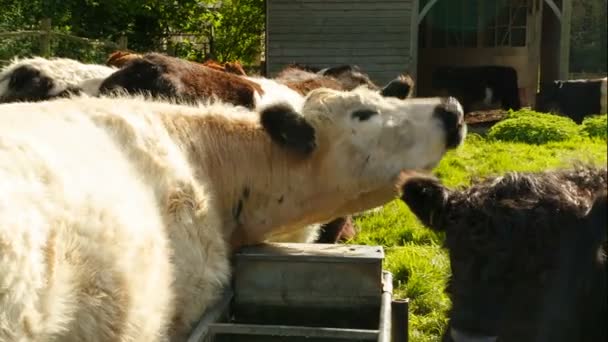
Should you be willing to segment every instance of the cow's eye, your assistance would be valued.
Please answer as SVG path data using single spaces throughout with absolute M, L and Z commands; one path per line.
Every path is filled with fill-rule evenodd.
M 362 110 L 358 110 L 352 113 L 351 115 L 353 119 L 358 119 L 359 121 L 363 121 L 367 120 L 373 116 L 379 114 L 378 112 L 373 110 L 368 109 L 364 109 Z

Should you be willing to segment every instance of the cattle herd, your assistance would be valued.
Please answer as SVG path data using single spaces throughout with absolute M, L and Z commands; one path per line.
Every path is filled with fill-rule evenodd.
M 607 169 L 585 165 L 540 173 L 512 173 L 478 182 L 464 190 L 448 189 L 428 174 L 449 150 L 460 147 L 466 136 L 465 114 L 481 106 L 497 105 L 509 110 L 521 108 L 514 69 L 497 66 L 437 69 L 432 80 L 442 97 L 413 98 L 414 80 L 406 73 L 383 85 L 376 84 L 358 66 L 346 65 L 318 68 L 292 63 L 273 78 L 249 75 L 239 63 L 193 62 L 153 52 L 142 54 L 118 51 L 110 55 L 105 65 L 85 64 L 71 59 L 34 57 L 15 60 L 0 72 L 0 341 L 184 341 L 202 313 L 211 307 L 231 280 L 230 255 L 241 246 L 267 242 L 334 243 L 352 238 L 356 234 L 351 215 L 377 208 L 399 196 L 428 228 L 445 233 L 452 272 L 447 291 L 453 303 L 444 340 L 457 342 L 506 341 L 606 341 L 606 203 Z M 606 78 L 600 80 L 555 83 L 539 93 L 539 105 L 572 117 L 579 122 L 587 115 L 606 111 Z M 576 89 L 577 99 L 569 98 L 570 89 Z M 588 106 L 575 105 L 586 99 Z

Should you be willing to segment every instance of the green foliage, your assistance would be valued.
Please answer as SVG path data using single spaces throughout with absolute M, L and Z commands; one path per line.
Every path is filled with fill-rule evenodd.
M 105 41 L 116 42 L 121 35 L 127 36 L 129 49 L 137 51 L 163 51 L 187 59 L 201 61 L 208 56 L 208 48 L 221 61 L 240 60 L 246 64 L 255 62 L 261 50 L 261 37 L 264 30 L 265 17 L 263 0 L 189 0 L 171 1 L 149 0 L 0 0 L 0 31 L 39 30 L 39 21 L 43 18 L 51 18 L 53 31 Z M 50 55 L 76 58 L 86 61 L 103 62 L 109 52 L 114 50 L 113 46 L 94 46 L 61 38 L 53 38 Z M 0 59 L 6 60 L 16 56 L 28 56 L 39 54 L 39 37 L 14 38 L 0 38 Z M 181 37 L 178 43 L 170 39 L 175 36 Z
M 599 115 L 588 117 L 583 120 L 581 129 L 587 136 L 600 138 L 607 139 L 608 133 L 608 117 L 607 113 L 602 115 Z
M 410 298 L 409 308 L 410 318 L 410 341 L 436 341 L 437 337 L 441 335 L 447 322 L 446 315 L 450 305 L 449 297 L 443 292 L 449 275 L 449 261 L 446 251 L 437 246 L 419 246 L 409 243 L 401 247 L 387 249 L 384 264 L 384 268 L 391 272 L 395 280 L 396 287 L 394 293 L 395 298 Z
M 354 219 L 360 232 L 351 243 L 386 246 L 387 254 L 384 266 L 394 274 L 395 298 L 410 298 L 410 341 L 438 341 L 447 324 L 446 312 L 450 305 L 449 300 L 444 293 L 446 279 L 449 275 L 449 264 L 446 251 L 439 247 L 443 240 L 443 236 L 423 226 L 402 201 L 396 200 L 385 205 L 380 211 L 362 214 Z M 540 145 L 490 140 L 476 134 L 470 134 L 461 148 L 447 153 L 433 173 L 448 187 L 455 188 L 469 185 L 473 179 L 502 174 L 508 171 L 538 171 L 568 166 L 577 161 L 606 166 L 608 158 L 608 147 L 604 139 L 583 137 L 559 142 L 551 142 Z M 514 118 L 527 116 L 526 112 L 514 113 Z
M 222 62 L 235 60 L 239 60 L 245 64 L 254 64 L 256 57 L 260 54 L 262 47 L 262 38 L 265 28 L 265 23 L 264 0 L 232 0 L 219 9 L 219 18 L 215 25 L 215 31 L 213 51 L 217 60 Z
M 607 27 L 608 5 L 606 0 L 578 0 L 572 2 L 571 35 L 570 58 L 570 72 L 600 72 L 605 73 L 607 70 L 608 32 Z
M 579 127 L 569 118 L 550 114 L 540 113 L 529 110 L 521 110 L 517 112 L 511 112 L 508 118 L 493 126 L 488 133 L 489 138 L 503 141 L 520 142 L 532 144 L 543 144 L 549 142 L 563 141 L 574 138 L 579 135 Z

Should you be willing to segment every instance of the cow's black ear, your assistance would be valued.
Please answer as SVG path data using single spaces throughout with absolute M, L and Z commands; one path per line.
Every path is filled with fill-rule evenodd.
M 303 116 L 298 113 L 288 104 L 273 104 L 261 110 L 260 115 L 260 122 L 264 129 L 274 142 L 290 150 L 305 154 L 311 154 L 317 147 L 315 129 Z
M 424 225 L 435 230 L 443 230 L 442 220 L 444 216 L 449 198 L 450 191 L 446 188 L 436 179 L 428 177 L 412 177 L 407 180 L 402 187 L 402 194 L 401 198 Z
M 384 97 L 395 97 L 401 99 L 405 99 L 411 96 L 414 86 L 414 81 L 410 76 L 402 75 L 397 78 L 389 82 L 381 91 L 381 95 Z

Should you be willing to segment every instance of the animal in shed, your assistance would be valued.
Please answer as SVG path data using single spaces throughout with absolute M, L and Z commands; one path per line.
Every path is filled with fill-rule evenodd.
M 402 198 L 416 216 L 429 228 L 445 234 L 445 246 L 449 253 L 451 273 L 447 288 L 452 304 L 449 314 L 449 326 L 444 336 L 444 341 L 464 342 L 483 341 L 557 341 L 606 341 L 606 287 L 606 209 L 607 168 L 587 165 L 576 165 L 572 167 L 535 173 L 519 173 L 513 172 L 479 181 L 465 189 L 448 189 L 435 178 L 414 175 L 403 186 Z
M 535 110 L 543 112 L 551 112 L 567 116 L 577 123 L 581 123 L 587 116 L 606 113 L 608 97 L 607 88 L 607 82 L 608 78 L 593 79 L 563 80 L 555 81 L 541 85 L 540 92 L 537 94 Z
M 86 64 L 69 58 L 45 58 L 37 56 L 29 58 L 16 58 L 0 71 L 0 103 L 4 103 L 24 101 L 41 101 L 59 97 L 65 97 L 71 94 L 83 92 L 90 95 L 95 95 L 102 80 L 114 72 L 115 68 L 102 65 Z
M 286 103 L 269 104 L 254 115 L 249 109 L 223 102 L 194 105 L 175 104 L 144 97 L 90 97 L 82 95 L 53 101 L 5 104 L 0 106 L 0 297 L 0 341 L 184 341 L 198 318 L 215 303 L 230 278 L 230 255 L 237 247 L 265 242 L 272 235 L 377 206 L 395 198 L 404 172 L 411 169 L 432 170 L 448 150 L 460 145 L 466 132 L 461 106 L 453 99 L 430 98 L 405 101 L 383 97 L 368 88 L 345 93 L 321 88 L 309 93 L 299 113 Z M 311 156 L 301 156 L 272 142 L 262 125 L 274 121 L 305 120 L 314 130 L 318 147 Z
M 442 66 L 435 69 L 432 74 L 432 86 L 438 96 L 455 96 L 462 104 L 465 114 L 475 110 L 497 109 L 498 108 L 518 110 L 521 109 L 518 86 L 518 78 L 516 70 L 512 67 L 492 65 L 485 66 Z

